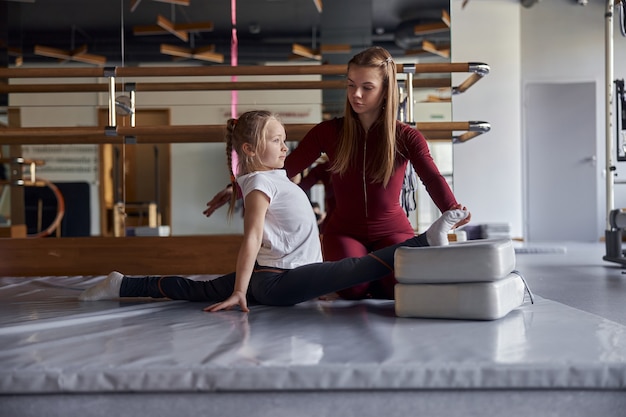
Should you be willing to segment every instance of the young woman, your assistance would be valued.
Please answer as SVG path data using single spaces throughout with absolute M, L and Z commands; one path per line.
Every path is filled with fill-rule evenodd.
M 407 163 L 411 163 L 432 199 L 441 212 L 453 209 L 465 209 L 455 198 L 449 186 L 432 159 L 426 139 L 413 127 L 396 120 L 398 104 L 397 68 L 388 51 L 379 47 L 371 47 L 354 56 L 347 65 L 347 93 L 344 117 L 322 122 L 313 128 L 303 139 L 285 161 L 285 168 L 290 179 L 307 168 L 324 152 L 328 157 L 335 203 L 324 224 L 323 252 L 324 260 L 332 261 L 350 257 L 361 257 L 374 250 L 402 242 L 414 235 L 414 231 L 400 203 L 403 179 Z M 393 298 L 394 276 L 390 274 L 379 281 L 366 283 L 338 292 L 345 299 L 377 298 Z M 209 216 L 228 200 L 233 190 L 226 189 L 219 193 L 209 202 L 204 213 Z M 470 222 L 470 214 L 456 226 Z
M 248 312 L 248 302 L 279 306 L 292 305 L 359 284 L 379 279 L 393 271 L 395 249 L 400 246 L 447 245 L 447 232 L 469 214 L 463 210 L 446 211 L 425 233 L 384 249 L 373 252 L 359 258 L 348 258 L 335 262 L 322 262 L 318 226 L 308 198 L 302 189 L 289 180 L 283 167 L 287 153 L 285 129 L 277 117 L 266 111 L 251 111 L 228 121 L 226 139 L 229 162 L 234 148 L 238 157 L 238 176 L 236 180 L 242 191 L 244 199 L 244 235 L 237 259 L 236 272 L 208 281 L 196 281 L 176 276 L 126 277 L 114 271 L 102 282 L 84 291 L 79 298 L 86 301 L 126 297 L 152 297 L 214 302 L 204 310 L 213 312 L 239 306 L 243 312 Z M 229 213 L 232 214 L 236 197 L 233 192 Z

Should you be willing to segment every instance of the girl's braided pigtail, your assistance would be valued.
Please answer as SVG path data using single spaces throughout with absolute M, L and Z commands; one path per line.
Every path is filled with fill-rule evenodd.
M 235 170 L 233 166 L 233 160 L 232 156 L 233 150 L 233 131 L 236 125 L 237 119 L 229 119 L 227 123 L 227 132 L 225 137 L 226 143 L 226 147 L 227 163 L 230 174 L 232 190 L 228 211 L 228 217 L 231 218 L 235 210 L 236 204 L 238 197 L 238 193 L 235 175 Z

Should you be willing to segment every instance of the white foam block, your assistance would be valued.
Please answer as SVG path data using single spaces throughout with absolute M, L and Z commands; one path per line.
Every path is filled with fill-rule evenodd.
M 490 320 L 502 318 L 514 309 L 522 305 L 524 298 L 525 285 L 522 279 L 516 274 L 511 274 L 505 278 L 497 281 L 487 282 L 449 284 L 395 284 L 395 312 L 398 317 Z
M 399 247 L 395 253 L 395 276 L 398 282 L 403 284 L 481 282 L 498 280 L 504 278 L 515 269 L 515 252 L 512 241 L 508 239 L 485 239 L 460 242 L 454 242 L 447 246 L 427 247 Z

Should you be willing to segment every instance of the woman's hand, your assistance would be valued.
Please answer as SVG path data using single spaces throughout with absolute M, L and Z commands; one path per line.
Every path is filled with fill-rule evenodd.
M 219 192 L 214 196 L 212 200 L 207 203 L 207 208 L 202 212 L 206 217 L 210 217 L 216 210 L 225 204 L 229 201 L 233 192 L 233 188 L 234 187 L 230 186 L 225 188 Z
M 471 218 L 471 213 L 468 212 L 468 213 L 467 217 L 455 224 L 452 228 L 452 230 L 453 230 L 470 222 Z M 450 208 L 451 210 L 456 209 L 465 210 L 463 211 L 468 211 L 466 207 L 460 204 L 456 204 L 458 205 L 453 206 Z
M 223 310 L 229 310 L 238 304 L 243 312 L 248 313 L 249 311 L 247 306 L 247 302 L 245 293 L 238 291 L 234 291 L 232 295 L 228 298 L 220 303 L 214 304 L 203 309 L 203 311 L 210 312 L 215 312 Z

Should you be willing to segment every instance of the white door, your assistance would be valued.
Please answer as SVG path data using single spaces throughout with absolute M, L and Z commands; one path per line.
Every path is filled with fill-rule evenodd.
M 527 85 L 525 95 L 525 107 L 527 202 L 526 206 L 527 214 L 526 235 L 529 242 L 546 241 L 598 241 L 596 191 L 597 186 L 596 133 L 596 84 L 592 82 L 575 83 L 531 83 Z

